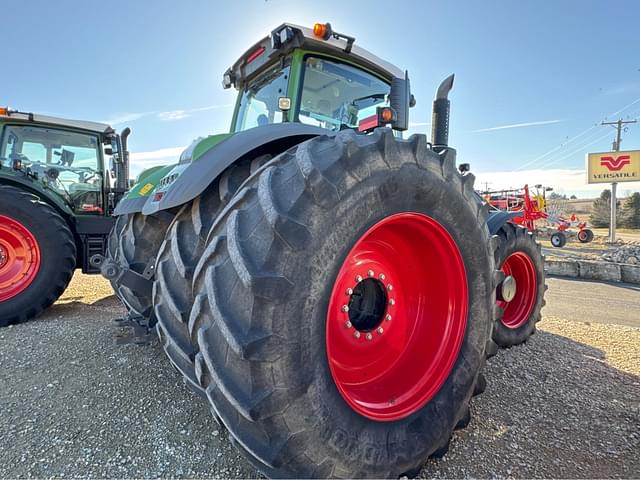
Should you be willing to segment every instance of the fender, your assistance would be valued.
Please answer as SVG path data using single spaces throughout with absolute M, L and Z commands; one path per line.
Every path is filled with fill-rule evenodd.
M 489 213 L 489 217 L 487 221 L 487 225 L 489 229 L 491 235 L 496 234 L 501 227 L 505 224 L 512 220 L 512 219 L 523 215 L 523 212 L 509 212 L 497 210 L 498 211 L 492 211 Z
M 281 123 L 257 127 L 237 133 L 224 139 L 188 162 L 181 157 L 181 163 L 173 167 L 160 181 L 160 185 L 155 189 L 154 194 L 147 199 L 142 210 L 143 214 L 148 215 L 184 204 L 198 196 L 228 167 L 238 160 L 248 155 L 257 155 L 269 153 L 278 154 L 293 146 L 313 137 L 324 135 L 330 135 L 334 133 L 318 127 L 297 123 Z
M 175 165 L 169 165 L 167 166 L 160 166 L 152 167 L 142 172 L 139 176 L 135 185 L 118 203 L 113 214 L 115 216 L 132 213 L 141 212 L 144 205 L 162 178 L 173 169 Z
M 6 185 L 21 188 L 37 196 L 42 201 L 47 203 L 60 213 L 66 219 L 73 216 L 74 214 L 70 207 L 55 194 L 50 194 L 47 192 L 47 188 L 43 187 L 40 183 L 36 182 L 29 178 L 22 178 L 18 176 L 13 176 L 9 177 L 4 177 L 0 178 L 0 185 Z

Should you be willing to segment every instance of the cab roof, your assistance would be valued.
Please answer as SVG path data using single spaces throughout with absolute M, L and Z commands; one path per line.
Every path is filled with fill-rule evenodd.
M 112 131 L 112 127 L 107 124 L 96 122 L 80 120 L 69 119 L 50 116 L 9 110 L 7 108 L 7 113 L 0 114 L 0 122 L 11 120 L 19 121 L 24 123 L 43 124 L 54 126 L 58 126 L 84 130 L 102 134 Z
M 271 64 L 280 57 L 284 57 L 297 47 L 321 53 L 327 53 L 353 62 L 369 69 L 386 79 L 390 80 L 395 77 L 404 78 L 405 72 L 392 64 L 378 57 L 365 49 L 354 44 L 355 39 L 337 33 L 338 38 L 332 35 L 327 40 L 314 35 L 313 29 L 290 23 L 283 23 L 268 35 L 248 49 L 225 73 L 223 84 L 227 89 L 232 84 L 239 89 L 265 66 Z M 281 41 L 282 37 L 286 41 Z

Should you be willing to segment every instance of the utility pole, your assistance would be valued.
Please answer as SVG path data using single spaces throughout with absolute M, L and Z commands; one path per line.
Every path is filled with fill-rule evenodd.
M 485 192 L 489 192 L 489 185 L 493 182 L 489 182 L 485 181 L 486 182 L 481 182 L 484 184 L 485 188 Z
M 611 187 L 610 225 L 609 230 L 609 242 L 614 243 L 616 239 L 616 212 L 617 200 L 616 198 L 617 182 L 612 182 Z M 621 119 L 617 121 L 613 122 L 601 122 L 601 125 L 610 125 L 617 129 L 617 133 L 616 138 L 613 143 L 613 151 L 618 152 L 620 151 L 621 137 L 622 130 L 624 125 L 629 124 L 637 123 L 637 120 L 629 120 L 625 121 Z

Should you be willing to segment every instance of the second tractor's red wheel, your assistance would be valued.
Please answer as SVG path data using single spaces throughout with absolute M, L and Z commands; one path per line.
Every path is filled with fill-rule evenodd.
M 26 289 L 34 280 L 39 270 L 41 257 L 38 243 L 32 233 L 23 225 L 14 219 L 4 215 L 0 215 L 0 301 L 5 301 L 17 295 Z
M 373 225 L 356 243 L 346 257 L 338 273 L 331 296 L 326 325 L 326 343 L 329 366 L 338 390 L 352 409 L 364 416 L 379 421 L 393 421 L 406 417 L 421 408 L 436 394 L 448 376 L 458 355 L 465 331 L 468 299 L 466 272 L 459 249 L 446 229 L 434 219 L 422 214 L 408 212 L 392 215 Z
M 509 328 L 517 328 L 523 325 L 528 320 L 535 305 L 538 288 L 536 275 L 537 275 L 536 269 L 533 261 L 527 253 L 523 252 L 515 252 L 510 254 L 502 264 L 501 269 L 506 276 L 510 276 L 515 280 L 516 292 L 512 300 L 508 302 L 498 300 L 498 305 L 503 308 L 504 312 L 501 322 Z
M 508 347 L 519 344 L 527 340 L 535 330 L 535 326 L 541 317 L 541 310 L 544 304 L 544 261 L 540 247 L 537 243 L 533 234 L 521 226 L 508 223 L 501 227 L 497 234 L 499 241 L 496 253 L 496 266 L 505 274 L 505 279 L 498 290 L 497 305 L 502 311 L 502 317 L 494 323 L 493 339 L 500 347 Z

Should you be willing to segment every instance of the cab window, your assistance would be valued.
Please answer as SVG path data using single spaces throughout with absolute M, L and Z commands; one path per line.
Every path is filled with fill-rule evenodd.
M 78 213 L 102 213 L 103 207 L 102 189 L 103 177 L 99 153 L 100 142 L 96 135 L 87 134 L 51 128 L 27 126 L 7 126 L 0 151 L 0 156 L 9 160 L 20 159 L 24 168 L 27 168 L 49 187 L 67 199 Z
M 335 131 L 346 128 L 357 128 L 359 121 L 376 113 L 376 107 L 388 106 L 388 97 L 390 90 L 390 85 L 373 75 L 350 65 L 322 58 L 310 56 L 306 58 L 304 68 L 304 77 L 300 104 L 298 111 L 298 118 L 300 122 L 317 126 Z
M 289 65 L 282 68 L 277 64 L 249 84 L 244 90 L 241 95 L 234 131 L 237 132 L 264 125 L 283 122 L 284 117 L 283 112 L 278 109 L 278 98 L 286 96 L 289 76 Z

